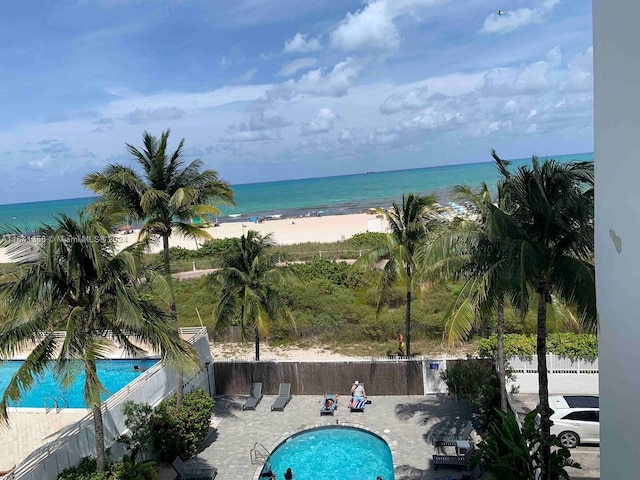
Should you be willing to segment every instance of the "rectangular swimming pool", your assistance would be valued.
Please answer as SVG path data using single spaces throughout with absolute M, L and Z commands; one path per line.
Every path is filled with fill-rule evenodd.
M 83 398 L 83 389 L 85 377 L 84 372 L 78 375 L 75 384 L 65 391 L 53 377 L 51 370 L 52 362 L 50 366 L 41 377 L 37 379 L 31 390 L 24 392 L 23 397 L 19 403 L 10 405 L 16 407 L 45 408 L 45 398 L 49 397 L 47 406 L 52 407 L 52 399 L 58 399 L 61 395 L 68 404 L 68 408 L 86 408 Z M 158 362 L 158 359 L 145 359 L 119 360 L 99 360 L 97 364 L 98 376 L 108 392 L 102 395 L 102 400 L 105 400 L 139 376 L 146 370 Z M 3 394 L 12 377 L 23 362 L 11 360 L 11 361 L 0 362 L 0 395 Z

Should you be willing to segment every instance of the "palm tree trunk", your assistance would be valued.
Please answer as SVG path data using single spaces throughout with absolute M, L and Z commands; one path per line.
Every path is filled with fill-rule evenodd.
M 174 289 L 172 279 L 170 262 L 169 241 L 169 234 L 162 235 L 163 245 L 163 256 L 166 279 L 170 290 L 171 298 L 170 311 L 176 325 L 178 325 L 178 320 Z M 184 395 L 184 376 L 181 371 L 177 373 L 176 405 L 179 407 L 181 405 Z
M 406 334 L 405 332 L 406 348 L 406 356 L 410 358 L 411 352 L 411 316 L 410 318 L 411 312 L 411 291 L 407 291 L 406 298 L 406 307 L 405 322 L 405 326 Z
M 498 372 L 500 388 L 500 403 L 502 411 L 507 411 L 506 377 L 506 366 L 504 350 L 504 325 L 505 321 L 504 316 L 504 305 L 503 301 L 499 301 L 497 313 L 497 352 Z
M 537 290 L 539 295 L 538 302 L 537 333 L 538 376 L 539 388 L 539 410 L 541 421 L 540 440 L 541 480 L 550 480 L 550 417 L 548 397 L 548 381 L 546 355 L 547 351 L 546 343 L 547 329 L 547 316 L 546 303 L 548 292 L 547 282 L 543 281 L 539 281 Z
M 96 468 L 97 472 L 102 472 L 105 468 L 105 457 L 104 434 L 103 420 L 100 401 L 98 400 L 97 404 L 94 403 L 91 407 L 93 416 L 95 436 L 96 458 Z M 85 379 L 97 378 L 97 369 L 95 361 L 86 360 L 85 363 Z
M 255 355 L 256 361 L 260 361 L 260 341 L 259 332 L 256 326 L 255 331 Z

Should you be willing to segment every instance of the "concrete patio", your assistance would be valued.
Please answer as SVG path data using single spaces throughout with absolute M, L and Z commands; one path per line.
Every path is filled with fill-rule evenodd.
M 396 480 L 414 479 L 431 480 L 452 474 L 453 470 L 439 469 L 436 473 L 431 464 L 432 453 L 454 453 L 453 447 L 432 447 L 429 435 L 436 430 L 454 433 L 463 429 L 467 421 L 473 419 L 476 410 L 472 404 L 462 401 L 456 402 L 444 395 L 426 396 L 382 396 L 370 397 L 371 402 L 364 413 L 350 413 L 348 406 L 348 397 L 342 398 L 335 416 L 319 416 L 321 396 L 294 396 L 283 412 L 269 410 L 276 396 L 265 396 L 255 411 L 242 411 L 242 405 L 246 397 L 234 396 L 217 397 L 211 433 L 204 443 L 201 452 L 194 458 L 189 460 L 188 464 L 207 464 L 218 468 L 218 478 L 244 480 L 257 479 L 263 465 L 251 463 L 250 452 L 256 443 L 262 444 L 270 453 L 282 440 L 295 433 L 314 426 L 339 424 L 362 427 L 379 435 L 386 440 L 392 451 Z

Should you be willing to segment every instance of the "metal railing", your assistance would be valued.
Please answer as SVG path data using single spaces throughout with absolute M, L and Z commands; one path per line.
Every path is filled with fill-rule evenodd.
M 253 447 L 250 451 L 250 458 L 252 464 L 264 464 L 270 454 L 266 447 L 262 443 L 256 442 Z

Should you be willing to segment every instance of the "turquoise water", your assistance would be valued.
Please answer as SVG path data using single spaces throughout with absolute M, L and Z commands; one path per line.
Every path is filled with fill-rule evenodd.
M 50 367 L 37 381 L 31 390 L 24 392 L 23 397 L 19 403 L 11 406 L 38 408 L 44 408 L 44 396 L 50 396 L 55 398 L 61 395 L 67 400 L 70 408 L 86 408 L 83 400 L 84 372 L 78 375 L 74 384 L 68 390 L 63 390 L 59 383 L 54 379 Z M 136 360 L 99 360 L 97 364 L 98 376 L 108 392 L 102 395 L 103 401 L 139 376 L 146 370 L 158 362 L 158 359 L 138 359 Z M 14 374 L 23 362 L 19 361 L 0 362 L 0 394 L 4 393 L 6 387 Z M 139 371 L 134 370 L 134 365 L 139 365 Z M 49 401 L 47 405 L 51 408 L 53 402 Z
M 278 479 L 283 479 L 287 468 L 291 468 L 295 479 L 316 479 L 321 480 L 338 478 L 342 480 L 373 480 L 380 476 L 385 480 L 395 480 L 391 452 L 385 441 L 375 435 L 360 429 L 335 426 L 337 427 L 322 427 L 306 431 L 288 438 L 273 451 L 263 468 L 262 473 L 273 471 Z
M 435 194 L 441 202 L 447 203 L 449 189 L 455 184 L 465 184 L 476 187 L 485 181 L 493 191 L 498 177 L 494 162 L 486 162 L 415 169 L 307 179 L 236 185 L 232 186 L 236 199 L 236 207 L 221 206 L 220 221 L 245 221 L 254 216 L 258 217 L 279 214 L 284 216 L 295 217 L 311 212 L 323 211 L 325 215 L 362 212 L 371 207 L 386 207 L 406 193 Z M 89 204 L 94 198 L 81 198 L 6 205 L 0 205 L 0 226 L 12 225 L 29 232 L 42 224 L 52 221 L 53 216 L 62 212 L 74 216 L 82 208 Z M 559 162 L 593 160 L 593 153 L 554 156 Z M 531 161 L 528 158 L 513 160 L 515 167 Z M 240 215 L 231 219 L 230 215 Z

